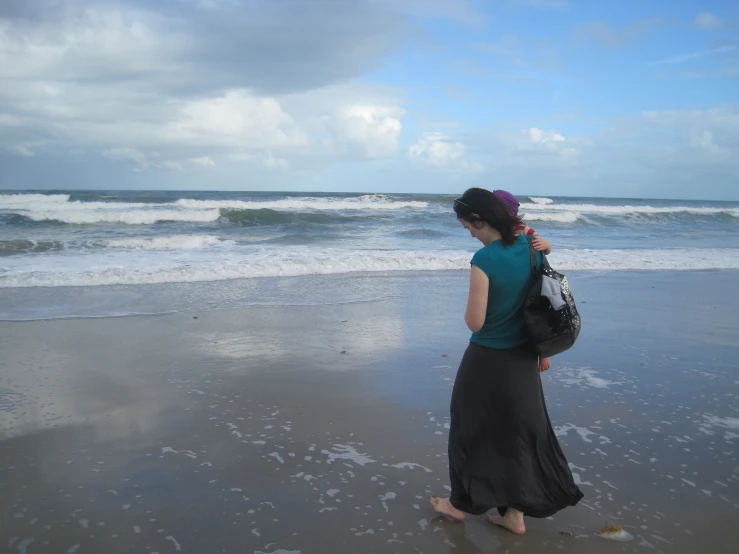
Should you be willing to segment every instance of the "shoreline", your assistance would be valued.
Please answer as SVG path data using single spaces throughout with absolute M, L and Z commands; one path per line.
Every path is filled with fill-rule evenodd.
M 397 287 L 396 282 L 413 279 L 427 283 L 431 289 L 452 288 L 458 296 L 466 294 L 468 270 L 445 270 L 424 272 L 403 271 L 395 272 L 372 272 L 248 278 L 217 281 L 179 282 L 154 284 L 0 288 L 0 306 L 6 306 L 4 313 L 0 307 L 0 322 L 13 323 L 62 320 L 160 316 L 171 314 L 229 309 L 236 307 L 245 309 L 264 308 L 287 308 L 299 306 L 321 306 L 381 302 L 391 298 L 380 284 L 384 281 L 390 282 L 389 287 Z M 652 275 L 711 275 L 715 274 L 739 276 L 739 269 L 637 270 L 605 271 L 607 270 L 563 270 L 576 291 L 579 282 L 595 279 L 643 278 Z M 170 295 L 156 311 L 125 311 L 142 295 L 146 296 L 145 303 L 166 294 Z M 99 303 L 102 296 L 107 303 L 94 309 L 86 308 L 87 313 L 78 313 L 83 310 L 77 306 L 69 306 L 69 296 L 75 296 L 78 305 Z M 307 290 L 305 295 L 318 300 L 299 303 L 283 292 Z M 60 310 L 66 307 L 68 313 L 40 315 L 20 315 L 25 311 Z M 260 303 L 254 297 L 267 293 L 272 294 L 276 300 Z M 197 303 L 182 306 L 180 301 L 184 297 L 197 299 Z M 333 294 L 345 297 L 329 301 Z M 217 296 L 227 296 L 219 305 Z M 359 296 L 367 288 L 369 293 Z M 331 290 L 328 297 L 326 290 L 329 286 Z

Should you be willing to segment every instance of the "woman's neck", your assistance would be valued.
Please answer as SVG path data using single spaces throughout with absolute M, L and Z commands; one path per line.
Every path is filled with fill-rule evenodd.
M 502 236 L 499 231 L 491 227 L 487 227 L 485 233 L 480 238 L 480 239 L 484 246 L 488 246 L 494 242 L 502 239 Z

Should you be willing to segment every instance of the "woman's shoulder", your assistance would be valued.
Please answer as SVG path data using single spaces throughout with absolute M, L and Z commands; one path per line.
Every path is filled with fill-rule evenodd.
M 512 257 L 516 258 L 523 254 L 523 252 L 528 252 L 529 246 L 529 239 L 523 235 L 518 235 L 512 244 L 506 245 L 501 244 L 500 248 L 495 252 L 495 256 L 507 259 Z
M 496 249 L 499 245 L 500 241 L 496 241 L 486 246 L 484 246 L 477 250 L 474 256 L 480 256 L 489 257 L 495 254 Z
M 471 263 L 480 267 L 484 270 L 487 270 L 495 257 L 493 250 L 489 244 L 488 246 L 484 246 L 477 250 L 473 256 L 472 255 Z

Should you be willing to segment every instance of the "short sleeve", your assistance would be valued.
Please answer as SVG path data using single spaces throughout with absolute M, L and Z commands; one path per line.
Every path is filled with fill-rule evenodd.
M 484 249 L 479 249 L 472 258 L 470 264 L 478 267 L 490 278 L 492 274 L 493 265 L 489 252 Z

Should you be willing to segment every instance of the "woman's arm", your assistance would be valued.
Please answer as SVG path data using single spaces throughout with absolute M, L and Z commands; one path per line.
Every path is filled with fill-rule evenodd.
M 487 276 L 478 266 L 471 265 L 469 296 L 465 316 L 465 321 L 469 329 L 473 332 L 477 332 L 483 327 L 485 320 L 487 308 L 489 284 L 489 280 Z

